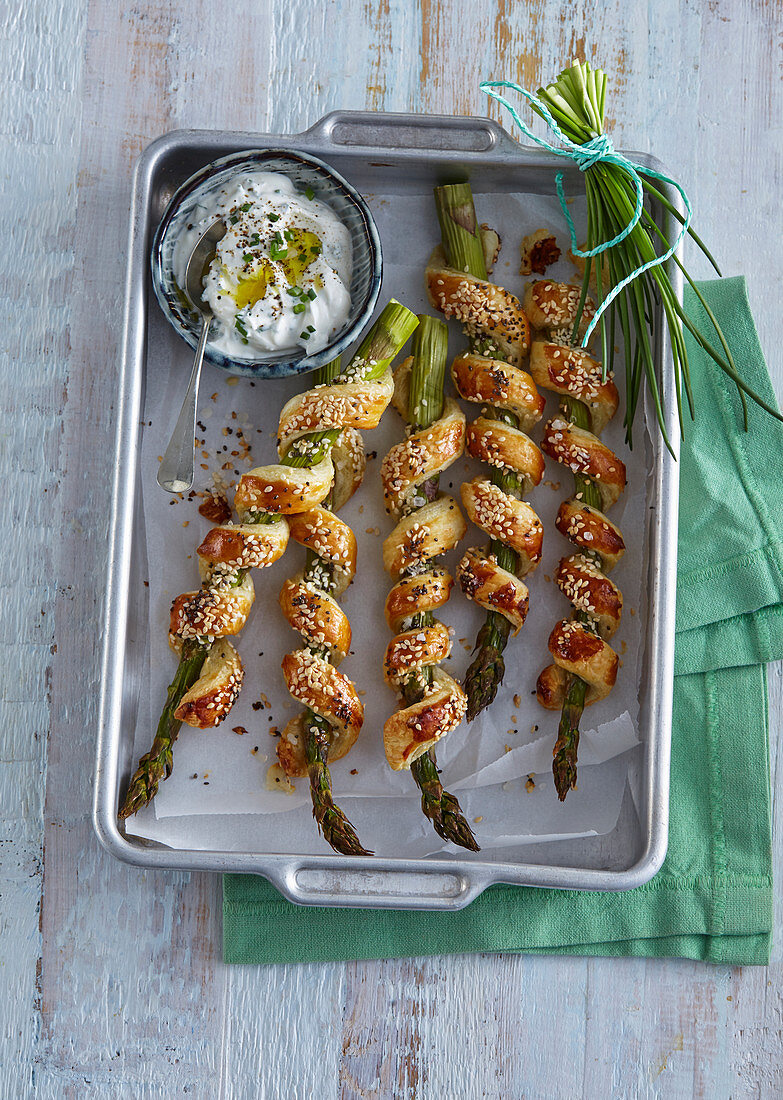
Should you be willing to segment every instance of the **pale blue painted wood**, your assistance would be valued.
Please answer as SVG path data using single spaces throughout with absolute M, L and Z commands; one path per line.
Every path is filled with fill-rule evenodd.
M 0 1096 L 55 1096 L 342 1097 L 771 1097 L 781 1092 L 781 952 L 768 970 L 732 970 L 671 961 L 479 957 L 228 970 L 219 960 L 219 882 L 210 876 L 144 875 L 110 861 L 92 838 L 89 811 L 112 419 L 130 173 L 133 158 L 148 140 L 177 125 L 298 131 L 334 107 L 485 113 L 477 81 L 492 74 L 534 83 L 584 47 L 613 73 L 617 144 L 655 151 L 688 185 L 701 229 L 730 270 L 747 272 L 763 345 L 777 353 L 777 288 L 780 284 L 781 89 L 771 46 L 776 34 L 773 7 L 729 1 L 567 5 L 562 0 L 464 5 L 457 0 L 238 1 L 231 5 L 148 0 L 124 8 L 95 1 L 33 0 L 3 15 L 4 123 L 0 140 L 3 239 L 31 261 L 2 271 L 4 425 L 0 445 L 8 491 L 0 522 L 14 572 L 3 587 L 2 690 L 2 1017 Z M 771 672 L 773 781 L 776 777 L 783 681 L 778 667 Z M 780 878 L 781 801 L 775 800 L 776 869 Z M 777 354 L 770 366 L 781 393 L 783 367 Z
M 3 993 L 0 1095 L 10 1097 L 29 1093 L 41 1034 L 41 997 L 37 964 L 43 950 L 39 922 L 42 886 L 44 794 L 50 718 L 53 627 L 58 588 L 56 562 L 61 503 L 59 465 L 62 409 L 68 369 L 69 284 L 72 272 L 81 107 L 79 91 L 85 18 L 81 10 L 68 14 L 67 4 L 54 2 L 42 7 L 27 6 L 4 16 L 0 50 L 4 89 L 2 136 L 0 140 L 0 252 L 5 260 L 0 271 L 0 406 L 3 410 L 0 453 L 6 489 L 0 524 L 6 562 L 0 589 L 0 697 L 3 701 L 0 758 L 0 952 Z

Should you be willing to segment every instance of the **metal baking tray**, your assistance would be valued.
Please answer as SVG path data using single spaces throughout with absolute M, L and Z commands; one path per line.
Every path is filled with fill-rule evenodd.
M 614 834 L 571 841 L 561 840 L 529 847 L 524 862 L 462 858 L 458 851 L 449 859 L 346 858 L 331 854 L 300 856 L 270 852 L 177 848 L 126 834 L 116 820 L 120 796 L 136 763 L 132 756 L 141 646 L 149 626 L 148 611 L 138 590 L 139 558 L 144 549 L 138 532 L 140 423 L 145 379 L 147 322 L 150 300 L 149 250 L 154 230 L 171 195 L 197 168 L 236 150 L 264 147 L 295 148 L 322 157 L 363 193 L 390 187 L 428 190 L 437 183 L 468 176 L 478 190 L 553 194 L 555 172 L 566 170 L 566 188 L 578 189 L 579 171 L 545 151 L 520 145 L 490 118 L 339 112 L 329 114 L 306 131 L 295 135 L 199 131 L 175 131 L 150 144 L 137 162 L 133 185 L 118 398 L 116 444 L 93 822 L 100 843 L 116 857 L 140 867 L 255 873 L 265 876 L 290 900 L 303 904 L 416 909 L 460 909 L 494 883 L 573 889 L 626 890 L 648 881 L 662 864 L 667 849 L 679 470 L 654 432 L 647 491 L 650 504 L 643 559 L 648 594 L 639 726 L 641 745 L 641 803 L 635 810 L 624 803 Z M 668 433 L 675 446 L 678 436 L 669 346 L 663 333 L 655 349 L 658 376 L 669 411 Z M 661 209 L 652 212 L 669 236 L 677 229 L 671 216 Z M 661 169 L 659 162 L 643 154 L 631 154 L 638 162 Z M 679 208 L 678 195 L 663 185 L 670 203 Z M 670 272 L 678 295 L 682 289 L 678 270 Z

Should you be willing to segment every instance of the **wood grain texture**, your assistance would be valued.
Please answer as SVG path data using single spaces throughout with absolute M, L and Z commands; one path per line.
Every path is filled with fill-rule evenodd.
M 702 231 L 730 272 L 746 271 L 763 347 L 777 353 L 783 95 L 779 78 L 780 4 L 735 0 L 585 3 L 439 0 L 238 0 L 230 5 L 141 0 L 120 7 L 97 0 L 31 0 L 0 15 L 4 87 L 0 221 L 5 242 L 28 259 L 24 279 L 7 269 L 0 273 L 3 332 L 1 390 L 5 413 L 0 448 L 11 492 L 0 519 L 7 546 L 24 550 L 2 592 L 2 898 L 3 1017 L 0 1097 L 361 1097 L 774 1097 L 783 1091 L 781 946 L 770 968 L 715 968 L 682 961 L 475 957 L 261 968 L 225 968 L 220 961 L 220 888 L 214 876 L 139 873 L 114 862 L 97 847 L 89 822 L 116 369 L 132 159 L 150 139 L 179 126 L 297 131 L 335 107 L 485 114 L 479 79 L 506 76 L 532 86 L 583 51 L 613 73 L 612 102 L 617 144 L 655 152 L 688 186 Z M 770 671 L 776 876 L 780 882 L 783 823 L 778 775 L 783 679 L 779 666 Z M 773 378 L 783 392 L 783 363 L 772 358 Z

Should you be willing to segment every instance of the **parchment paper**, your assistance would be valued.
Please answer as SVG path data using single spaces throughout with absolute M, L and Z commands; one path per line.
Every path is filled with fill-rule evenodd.
M 553 624 L 570 610 L 552 579 L 559 558 L 573 549 L 553 528 L 557 507 L 574 490 L 570 472 L 548 460 L 545 481 L 529 497 L 545 526 L 544 558 L 530 578 L 531 604 L 526 625 L 506 650 L 506 679 L 493 706 L 469 726 L 465 723 L 436 749 L 444 784 L 458 795 L 486 856 L 511 859 L 527 843 L 609 833 L 616 824 L 637 736 L 641 638 L 644 615 L 642 554 L 646 512 L 646 440 L 640 426 L 634 452 L 627 451 L 619 415 L 601 436 L 627 462 L 629 488 L 610 514 L 625 533 L 629 551 L 612 576 L 625 595 L 623 623 L 613 642 L 623 659 L 617 685 L 608 699 L 586 710 L 579 750 L 579 786 L 562 805 L 556 798 L 550 768 L 559 715 L 539 708 L 534 696 L 537 674 L 550 660 L 545 644 Z M 237 644 L 246 668 L 245 686 L 227 721 L 211 732 L 183 728 L 175 748 L 175 768 L 149 810 L 128 824 L 130 832 L 192 847 L 216 844 L 234 850 L 316 853 L 326 849 L 312 822 L 307 780 L 298 780 L 294 794 L 265 789 L 268 769 L 276 760 L 274 735 L 299 708 L 286 692 L 279 666 L 284 654 L 301 643 L 281 614 L 276 600 L 284 578 L 302 569 L 304 550 L 292 541 L 284 557 L 270 569 L 253 572 L 257 603 Z M 369 463 L 363 487 L 341 513 L 356 531 L 359 547 L 357 578 L 340 600 L 353 626 L 352 651 L 341 667 L 364 693 L 365 724 L 354 750 L 331 768 L 335 796 L 351 818 L 362 840 L 379 854 L 417 857 L 446 850 L 419 810 L 419 795 L 409 773 L 389 770 L 382 749 L 382 724 L 397 703 L 382 678 L 382 659 L 389 636 L 382 608 L 391 582 L 381 566 L 381 542 L 394 525 L 383 510 L 379 471 L 382 455 L 403 436 L 404 424 L 390 407 L 377 431 L 364 434 Z M 157 465 L 178 412 L 190 362 L 187 346 L 157 316 L 151 319 L 142 452 L 143 505 L 149 570 L 149 694 L 140 707 L 134 749 L 136 759 L 148 749 L 176 660 L 167 643 L 168 607 L 176 594 L 199 585 L 195 549 L 210 526 L 197 512 L 198 499 L 172 499 L 155 484 Z M 307 377 L 251 384 L 205 365 L 200 404 L 196 490 L 212 487 L 215 475 L 232 489 L 242 471 L 273 460 L 278 411 L 287 398 L 308 384 Z M 417 312 L 427 310 L 422 271 L 439 234 L 430 194 L 387 197 L 368 196 L 385 247 L 382 303 L 394 296 Z M 554 227 L 564 256 L 568 248 L 555 200 L 537 195 L 477 195 L 478 216 L 498 229 L 505 244 L 493 278 L 521 297 L 525 279 L 518 275 L 520 238 L 540 226 Z M 454 651 L 445 668 L 459 679 L 464 672 L 484 613 L 456 590 L 439 617 L 454 628 Z M 459 484 L 482 470 L 467 458 L 453 465 L 440 484 L 459 499 Z M 464 544 L 446 560 L 452 570 L 465 547 L 487 541 L 470 525 Z M 546 276 L 572 281 L 575 267 L 563 258 Z M 465 347 L 458 326 L 452 326 L 450 357 Z M 244 459 L 236 431 L 240 429 L 253 452 Z M 547 415 L 556 412 L 556 400 L 549 394 Z M 215 818 L 197 825 L 192 815 Z M 470 420 L 479 410 L 465 406 Z M 531 434 L 538 440 L 543 422 Z

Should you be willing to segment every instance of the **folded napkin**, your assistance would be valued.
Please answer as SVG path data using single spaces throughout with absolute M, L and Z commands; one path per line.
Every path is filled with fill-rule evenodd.
M 783 657 L 783 522 L 780 503 L 783 426 L 749 402 L 750 433 L 744 433 L 736 389 L 686 335 L 698 412 L 696 426 L 689 424 L 681 458 L 678 589 L 669 847 L 665 865 L 650 883 L 629 892 L 609 893 L 495 886 L 459 913 L 303 908 L 287 902 L 264 879 L 231 874 L 224 877 L 224 958 L 233 963 L 292 962 L 474 952 L 512 952 L 586 955 L 681 956 L 720 963 L 757 964 L 768 962 L 772 919 L 771 828 L 765 662 Z M 705 282 L 699 287 L 718 318 L 741 371 L 749 385 L 774 405 L 775 400 L 748 304 L 743 278 Z M 710 324 L 693 292 L 687 292 L 685 307 L 704 332 Z

